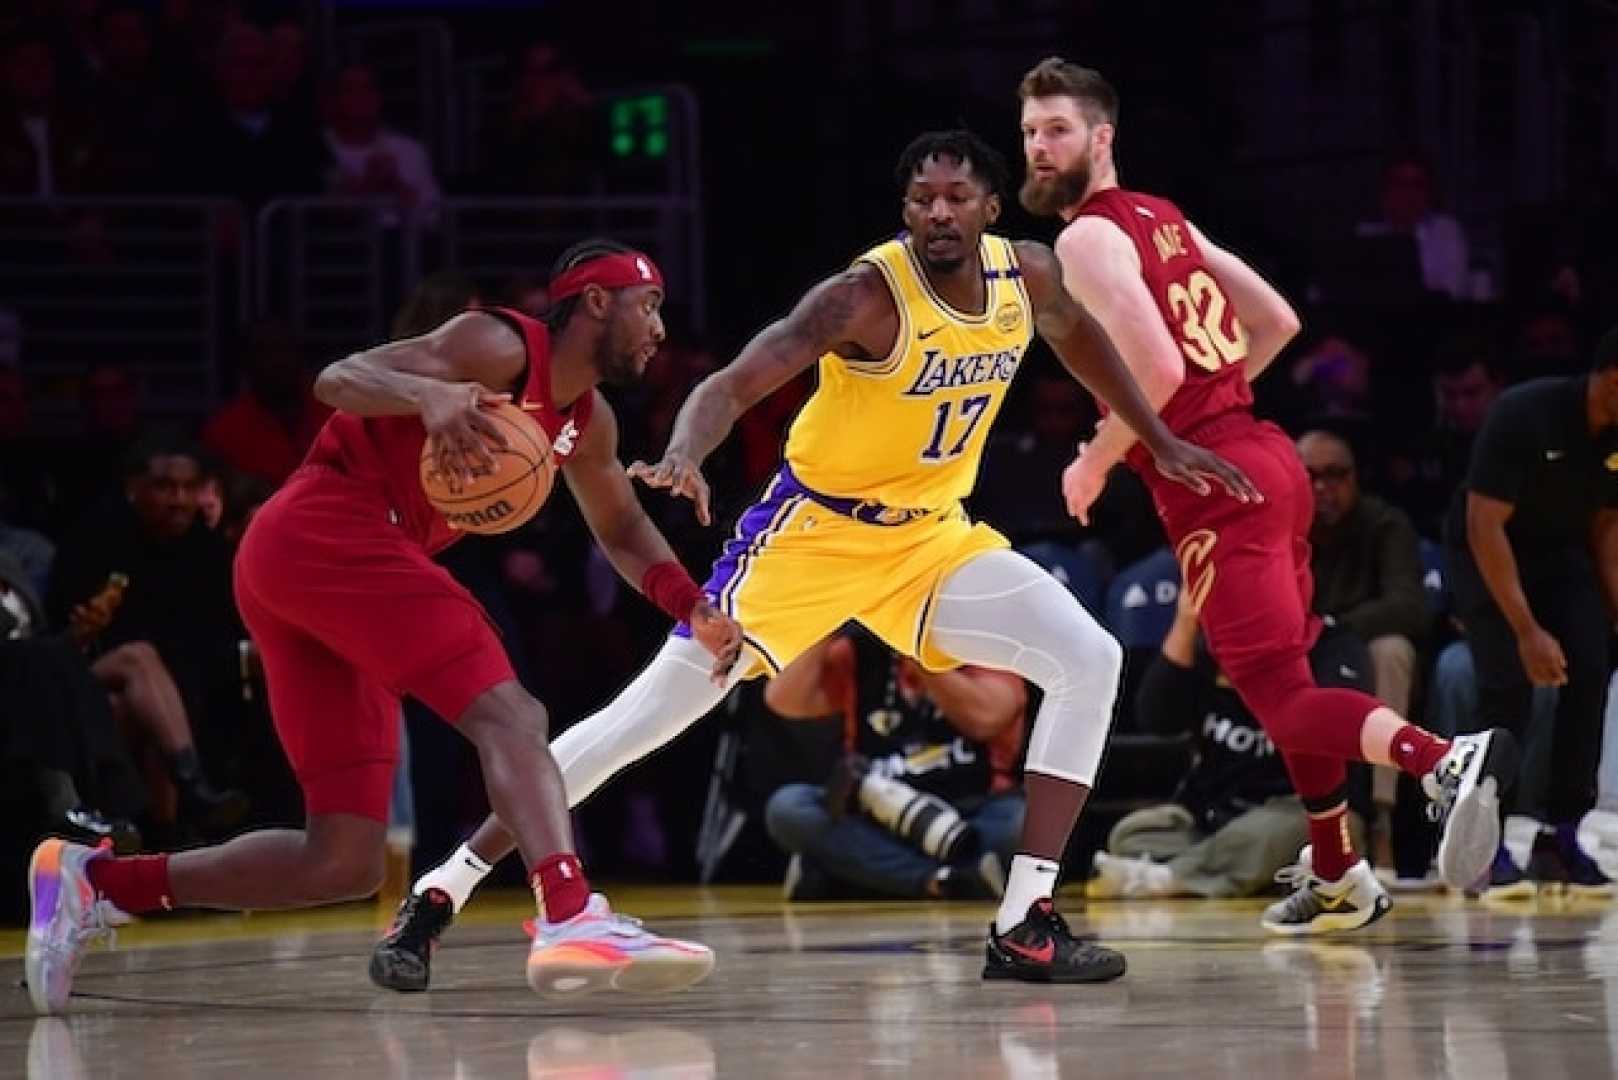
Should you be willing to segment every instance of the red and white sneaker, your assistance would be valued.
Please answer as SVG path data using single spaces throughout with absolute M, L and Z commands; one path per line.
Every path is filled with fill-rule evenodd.
M 631 992 L 655 992 L 682 989 L 701 981 L 711 973 L 715 962 L 712 950 L 700 944 L 656 935 L 644 929 L 637 919 L 614 913 L 605 896 L 593 893 L 583 910 L 568 920 L 554 924 L 538 919 L 528 921 L 534 934 L 527 966 L 528 983 L 535 992 L 548 997 L 569 997 L 609 989 Z
M 109 902 L 99 899 L 86 870 L 93 859 L 110 857 L 110 847 L 93 848 L 50 837 L 37 846 L 31 858 L 28 879 L 32 912 L 26 945 L 25 966 L 29 993 L 37 1013 L 45 1015 L 63 1012 L 70 997 L 74 975 L 84 952 L 97 940 L 111 936 L 112 928 L 131 920 Z

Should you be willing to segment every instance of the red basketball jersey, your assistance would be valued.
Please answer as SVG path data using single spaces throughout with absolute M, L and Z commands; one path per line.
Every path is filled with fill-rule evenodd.
M 382 488 L 398 518 L 397 524 L 431 553 L 440 550 L 464 535 L 450 527 L 444 517 L 429 504 L 420 483 L 419 461 L 426 434 L 418 415 L 365 417 L 338 411 L 324 424 L 305 461 L 330 467 Z M 592 389 L 567 408 L 558 408 L 551 397 L 549 333 L 543 323 L 507 308 L 480 309 L 505 320 L 524 337 L 528 362 L 517 403 L 539 423 L 551 442 L 557 465 L 561 467 L 575 450 L 591 419 L 595 394 Z
M 1160 412 L 1166 426 L 1182 436 L 1214 417 L 1233 410 L 1250 409 L 1254 399 L 1241 362 L 1247 357 L 1248 337 L 1220 285 L 1207 266 L 1181 211 L 1166 199 L 1112 187 L 1095 193 L 1080 206 L 1078 215 L 1103 217 L 1119 226 L 1135 245 L 1142 268 L 1142 277 L 1185 360 L 1185 379 Z M 1150 455 L 1137 443 L 1128 459 L 1138 469 L 1150 469 Z

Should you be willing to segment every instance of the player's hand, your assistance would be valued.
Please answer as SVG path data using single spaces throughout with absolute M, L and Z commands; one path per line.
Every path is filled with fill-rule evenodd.
M 628 475 L 652 487 L 666 490 L 693 501 L 698 521 L 706 527 L 712 523 L 710 508 L 710 491 L 697 463 L 685 454 L 670 449 L 656 466 L 637 460 L 627 468 Z
M 1211 493 L 1213 482 L 1223 487 L 1228 494 L 1244 503 L 1263 502 L 1263 496 L 1241 469 L 1208 450 L 1174 437 L 1153 455 L 1156 467 L 1163 476 L 1187 487 L 1203 497 Z
M 1524 669 L 1534 686 L 1564 686 L 1567 682 L 1567 661 L 1561 646 L 1555 637 L 1536 624 L 1518 636 L 1518 650 Z
M 742 627 L 737 621 L 717 609 L 708 600 L 702 599 L 693 610 L 689 622 L 694 638 L 716 658 L 709 678 L 717 685 L 723 685 L 739 657 L 743 639 Z
M 1095 459 L 1086 457 L 1086 444 L 1080 444 L 1078 457 L 1064 470 L 1062 477 L 1062 491 L 1068 512 L 1083 525 L 1089 525 L 1089 513 L 1092 505 L 1105 488 L 1107 477 L 1093 463 Z
M 486 406 L 509 400 L 510 394 L 498 394 L 475 382 L 449 383 L 434 383 L 422 392 L 419 402 L 420 416 L 432 448 L 434 467 L 443 477 L 452 492 L 459 492 L 474 476 L 491 474 L 497 467 L 490 446 L 503 449 L 508 445 L 503 431 L 483 412 Z

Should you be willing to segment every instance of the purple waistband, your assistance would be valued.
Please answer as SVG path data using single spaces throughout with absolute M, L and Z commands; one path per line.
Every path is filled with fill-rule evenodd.
M 904 508 L 890 507 L 873 500 L 861 500 L 827 495 L 807 487 L 796 477 L 787 463 L 783 462 L 778 475 L 787 494 L 801 495 L 828 509 L 867 524 L 882 526 L 902 525 L 937 513 L 936 509 Z

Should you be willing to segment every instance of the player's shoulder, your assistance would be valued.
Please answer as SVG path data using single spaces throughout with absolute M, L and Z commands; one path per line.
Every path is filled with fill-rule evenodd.
M 1081 215 L 1066 225 L 1055 241 L 1054 257 L 1063 269 L 1076 273 L 1099 272 L 1104 268 L 1116 268 L 1120 271 L 1137 272 L 1139 265 L 1139 255 L 1136 240 L 1115 221 L 1106 217 Z
M 1177 203 L 1167 197 L 1128 189 L 1124 194 L 1130 202 L 1159 216 L 1183 219 L 1185 215 Z
M 874 258 L 868 253 L 845 268 L 822 280 L 812 291 L 822 303 L 830 303 L 846 308 L 852 313 L 866 313 L 884 306 L 891 307 L 897 300 L 890 285 L 888 275 Z

